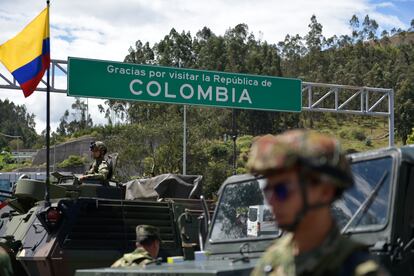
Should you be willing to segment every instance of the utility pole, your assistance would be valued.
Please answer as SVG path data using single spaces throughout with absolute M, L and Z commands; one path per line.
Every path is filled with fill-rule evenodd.
M 233 175 L 236 175 L 237 173 L 237 147 L 236 142 L 237 138 L 236 121 L 236 111 L 233 107 L 232 112 L 232 133 L 231 135 L 233 143 Z
M 183 107 L 183 150 L 182 169 L 182 174 L 185 175 L 187 174 L 186 169 L 186 158 L 187 134 L 187 118 L 186 114 L 187 110 L 187 106 L 185 104 Z M 178 68 L 181 68 L 181 59 L 179 59 L 178 62 Z
M 186 135 L 187 130 L 186 123 L 187 125 L 186 118 L 186 105 L 184 105 L 183 114 L 183 175 L 186 175 L 186 146 L 187 142 Z

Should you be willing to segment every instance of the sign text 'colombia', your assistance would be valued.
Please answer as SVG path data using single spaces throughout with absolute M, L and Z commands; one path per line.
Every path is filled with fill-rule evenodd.
M 217 107 L 227 107 L 232 108 L 299 112 L 301 108 L 301 80 L 266 76 L 221 72 L 135 64 L 76 58 L 70 57 L 68 67 L 68 96 L 102 98 L 180 104 L 197 105 Z

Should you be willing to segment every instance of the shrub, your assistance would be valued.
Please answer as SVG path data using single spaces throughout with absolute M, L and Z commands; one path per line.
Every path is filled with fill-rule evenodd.
M 411 134 L 410 133 L 407 137 L 406 144 L 414 144 L 414 129 L 413 127 Z
M 352 136 L 356 139 L 360 141 L 364 141 L 366 138 L 365 134 L 361 131 L 357 130 L 353 130 L 352 132 Z
M 86 164 L 86 158 L 81 156 L 75 155 L 70 155 L 69 157 L 57 165 L 60 168 L 65 168 L 69 167 L 82 166 Z
M 348 132 L 350 131 L 346 130 L 341 130 L 339 133 L 339 137 L 343 139 L 348 137 Z

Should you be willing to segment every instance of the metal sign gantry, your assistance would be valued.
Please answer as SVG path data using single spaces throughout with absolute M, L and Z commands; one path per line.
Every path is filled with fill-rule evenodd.
M 394 146 L 394 93 L 393 89 L 378 88 L 319 83 L 302 82 L 302 111 L 325 112 L 349 114 L 368 116 L 388 117 L 389 135 L 389 146 Z M 51 84 L 50 91 L 57 93 L 67 93 L 66 87 L 59 87 L 57 77 L 63 77 L 67 78 L 67 60 L 51 60 Z M 0 72 L 0 89 L 20 89 L 16 81 L 11 75 L 6 76 Z M 38 87 L 37 91 L 46 91 L 46 82 L 42 80 L 42 84 Z
M 63 60 L 51 60 L 50 71 L 51 78 L 50 87 L 50 92 L 61 93 L 66 93 L 67 91 L 65 87 L 58 88 L 56 80 L 58 76 L 67 76 L 67 61 Z M 21 90 L 21 89 L 17 82 L 12 75 L 6 76 L 0 72 L 0 89 L 14 89 Z M 42 91 L 46 92 L 46 81 L 42 79 L 36 91 Z M 46 79 L 46 73 L 44 77 Z
M 360 87 L 345 85 L 302 82 L 302 110 L 306 111 L 339 113 L 369 116 L 388 117 L 389 135 L 389 146 L 394 146 L 394 90 L 392 89 L 365 87 Z

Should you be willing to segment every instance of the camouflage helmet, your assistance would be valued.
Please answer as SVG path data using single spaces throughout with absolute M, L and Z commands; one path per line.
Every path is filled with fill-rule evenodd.
M 247 166 L 250 171 L 255 174 L 269 175 L 295 166 L 299 166 L 324 175 L 328 177 L 334 185 L 338 187 L 338 194 L 353 185 L 353 179 L 349 163 L 341 149 L 339 141 L 332 137 L 312 131 L 306 130 L 292 130 L 276 136 L 270 135 L 262 136 L 255 140 L 251 148 Z
M 161 241 L 159 230 L 158 228 L 150 225 L 138 225 L 136 228 L 136 230 L 137 242 L 140 243 L 144 241 L 149 239 L 153 240 L 157 240 Z
M 91 142 L 90 149 L 92 152 L 95 148 L 99 149 L 99 150 L 104 152 L 105 155 L 107 151 L 107 148 L 105 144 L 101 141 L 93 141 L 95 142 Z

